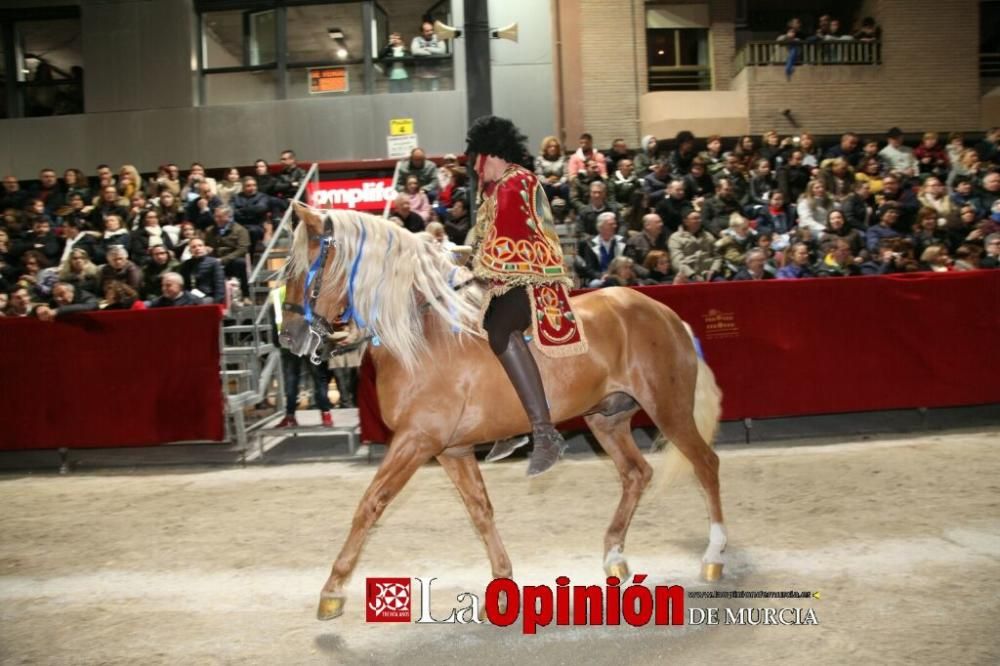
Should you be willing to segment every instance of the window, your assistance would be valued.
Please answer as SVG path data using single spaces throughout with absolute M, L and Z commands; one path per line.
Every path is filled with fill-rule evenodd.
M 682 5 L 682 6 L 647 7 L 646 35 L 648 78 L 648 89 L 652 91 L 675 90 L 706 90 L 711 88 L 711 70 L 709 52 L 708 5 Z
M 223 104 L 329 95 L 346 95 L 417 90 L 454 89 L 454 80 L 450 44 L 445 44 L 443 53 L 436 55 L 412 55 L 413 40 L 420 36 L 422 19 L 429 15 L 450 24 L 450 0 L 376 0 L 347 1 L 287 0 L 195 0 L 202 38 L 199 66 L 200 96 L 202 104 Z M 406 51 L 389 58 L 383 53 L 392 32 L 399 32 Z
M 0 90 L 0 117 L 31 117 L 83 113 L 83 66 L 81 26 L 78 7 L 53 8 L 10 11 L 0 14 Z

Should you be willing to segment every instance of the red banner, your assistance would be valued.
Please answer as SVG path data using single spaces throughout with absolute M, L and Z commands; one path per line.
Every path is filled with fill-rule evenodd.
M 383 212 L 387 201 L 395 200 L 397 193 L 393 186 L 391 177 L 384 178 L 371 178 L 351 180 L 334 180 L 315 183 L 310 182 L 307 187 L 309 205 L 316 208 L 332 208 Z
M 221 314 L 217 306 L 205 306 L 149 310 L 81 313 L 48 323 L 31 318 L 0 318 L 0 373 L 3 397 L 0 401 L 0 449 L 29 449 L 139 446 L 193 440 L 221 441 L 224 437 L 223 409 L 219 370 L 219 330 Z
M 911 408 L 1000 403 L 1000 382 L 995 355 L 1000 333 L 1000 270 L 938 274 L 930 273 L 890 276 L 696 284 L 638 288 L 641 292 L 671 307 L 692 326 L 723 391 L 723 418 L 727 420 Z M 384 442 L 389 434 L 380 420 L 370 362 L 363 365 L 360 386 L 362 440 Z M 565 429 L 583 429 L 580 419 L 564 424 Z M 635 424 L 649 424 L 641 413 Z

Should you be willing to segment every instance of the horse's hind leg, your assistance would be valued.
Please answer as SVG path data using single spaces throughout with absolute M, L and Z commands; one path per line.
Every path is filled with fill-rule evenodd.
M 370 528 L 381 515 L 388 504 L 398 493 L 417 470 L 440 450 L 426 442 L 424 436 L 402 431 L 394 436 L 386 456 L 364 494 L 356 510 L 349 535 L 342 547 L 334 564 L 330 575 L 321 592 L 317 619 L 328 620 L 343 614 L 345 596 L 342 590 L 356 565 L 361 550 Z
M 458 490 L 473 522 L 486 545 L 494 578 L 509 578 L 512 574 L 512 566 L 496 527 L 493 511 L 477 461 L 470 448 L 461 453 L 453 454 L 446 452 L 436 457 Z
M 605 571 L 610 576 L 615 576 L 623 581 L 629 577 L 629 569 L 623 554 L 625 538 L 633 515 L 643 492 L 652 477 L 652 469 L 643 457 L 631 434 L 631 418 L 637 410 L 632 407 L 625 411 L 612 414 L 593 413 L 584 417 L 587 424 L 601 445 L 615 463 L 621 478 L 623 489 L 621 498 L 605 537 Z

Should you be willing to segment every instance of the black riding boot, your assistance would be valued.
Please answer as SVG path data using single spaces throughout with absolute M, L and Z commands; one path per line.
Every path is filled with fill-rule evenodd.
M 540 374 L 521 332 L 514 332 L 510 334 L 507 347 L 498 357 L 513 385 L 531 421 L 534 446 L 528 468 L 527 476 L 535 476 L 547 470 L 555 464 L 566 447 L 565 441 L 552 424 Z M 497 443 L 487 460 L 494 460 L 506 456 L 524 442 L 516 438 Z

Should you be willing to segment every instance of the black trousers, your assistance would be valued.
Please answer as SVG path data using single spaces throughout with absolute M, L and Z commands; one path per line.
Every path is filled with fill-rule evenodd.
M 500 355 L 506 350 L 511 333 L 525 331 L 531 324 L 531 307 L 526 286 L 513 288 L 502 295 L 492 299 L 484 317 L 484 327 L 488 334 L 489 343 L 492 350 L 496 355 Z

